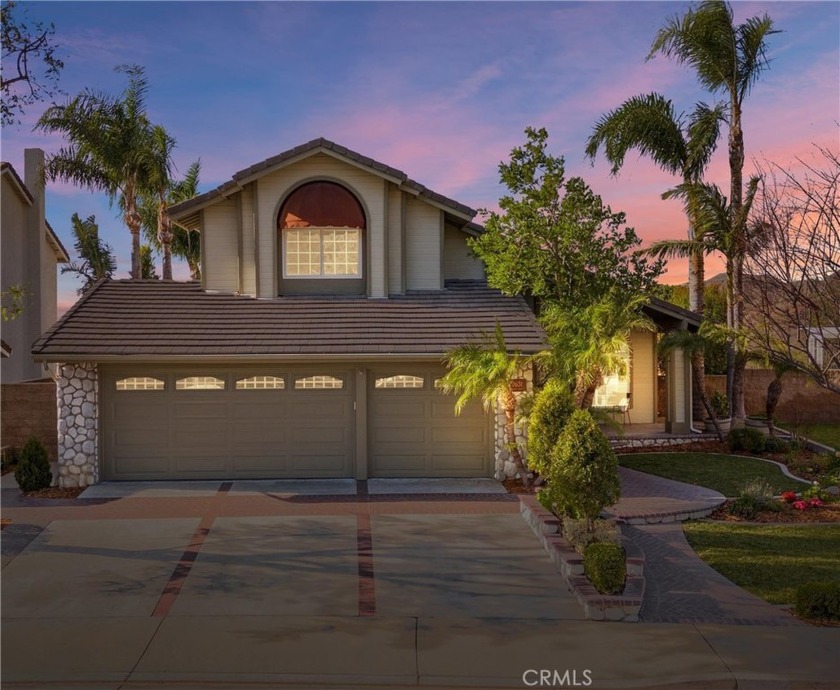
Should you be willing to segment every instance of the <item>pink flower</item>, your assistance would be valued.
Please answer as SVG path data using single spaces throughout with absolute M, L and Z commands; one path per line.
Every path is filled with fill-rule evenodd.
M 809 501 L 811 507 L 816 507 L 820 506 L 824 503 L 818 498 L 814 498 Z
M 798 510 L 804 511 L 805 510 L 809 507 L 809 505 L 806 501 L 800 500 L 793 502 L 793 507 Z

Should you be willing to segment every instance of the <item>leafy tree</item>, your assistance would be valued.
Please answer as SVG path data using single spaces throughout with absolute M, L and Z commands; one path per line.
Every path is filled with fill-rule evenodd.
M 164 252 L 163 238 L 169 237 L 170 254 L 186 261 L 189 267 L 192 279 L 199 280 L 201 276 L 200 255 L 200 233 L 183 227 L 172 221 L 166 211 L 167 207 L 195 197 L 198 193 L 200 169 L 200 160 L 191 164 L 182 180 L 169 180 L 161 198 L 160 193 L 143 196 L 139 207 L 145 239 L 158 251 Z M 165 266 L 166 261 L 164 253 L 164 279 L 166 276 Z
M 145 244 L 140 246 L 141 272 L 140 278 L 145 279 L 155 279 L 159 281 L 160 277 L 157 273 L 154 262 L 154 255 L 151 245 Z
M 641 243 L 634 230 L 625 226 L 625 214 L 612 212 L 580 177 L 566 178 L 564 158 L 548 154 L 547 149 L 547 130 L 526 128 L 527 143 L 512 150 L 510 162 L 499 164 L 500 179 L 510 192 L 498 201 L 502 213 L 486 212 L 485 233 L 468 241 L 473 251 L 486 264 L 489 284 L 507 294 L 526 294 L 556 306 L 577 308 L 598 302 L 614 288 L 635 294 L 651 289 L 662 270 L 661 262 L 651 263 L 632 252 Z
M 27 293 L 25 288 L 22 285 L 16 284 L 8 287 L 0 293 L 0 297 L 5 302 L 0 309 L 0 314 L 2 317 L 2 321 L 6 322 L 14 320 L 23 312 L 24 306 L 24 301 Z
M 516 439 L 515 422 L 517 403 L 516 396 L 511 386 L 512 380 L 521 376 L 523 369 L 530 361 L 519 352 L 509 353 L 501 325 L 497 322 L 494 336 L 486 334 L 482 342 L 469 342 L 455 348 L 446 354 L 444 360 L 448 370 L 445 376 L 440 379 L 439 385 L 444 392 L 459 394 L 455 407 L 456 414 L 461 412 L 468 402 L 480 398 L 486 410 L 492 409 L 494 403 L 499 402 L 505 414 L 507 443 L 511 458 L 518 469 L 522 481 L 526 486 L 530 483 Z
M 39 21 L 31 25 L 26 23 L 25 14 L 18 14 L 17 3 L 8 1 L 0 9 L 0 24 L 2 28 L 2 71 L 0 75 L 0 91 L 3 95 L 0 110 L 2 125 L 9 126 L 20 122 L 20 117 L 27 107 L 46 98 L 51 98 L 60 93 L 57 82 L 65 63 L 55 54 L 58 47 L 53 41 L 55 31 L 53 23 L 46 26 Z
M 620 488 L 617 459 L 610 443 L 588 411 L 576 410 L 571 416 L 559 438 L 552 454 L 547 487 L 540 492 L 542 502 L 559 514 L 586 520 L 587 530 L 592 531 L 593 522 L 604 508 L 615 503 L 620 498 Z
M 147 117 L 145 101 L 148 84 L 143 68 L 135 65 L 117 67 L 116 71 L 128 74 L 129 84 L 121 96 L 116 98 L 87 89 L 62 106 L 51 106 L 39 119 L 36 129 L 46 132 L 63 134 L 69 143 L 47 159 L 45 169 L 47 179 L 61 179 L 91 190 L 107 192 L 111 202 L 118 201 L 123 217 L 132 237 L 132 279 L 141 276 L 140 237 L 141 220 L 137 205 L 139 195 L 148 185 L 156 162 L 152 139 L 152 127 Z
M 15 478 L 22 492 L 35 491 L 49 487 L 52 481 L 52 474 L 47 452 L 42 442 L 36 436 L 31 436 L 25 444 L 19 455 L 17 465 L 15 469 Z
M 743 264 L 748 251 L 743 174 L 745 155 L 742 122 L 743 104 L 752 87 L 769 63 L 766 53 L 766 39 L 775 32 L 770 16 L 753 17 L 735 26 L 731 5 L 720 0 L 704 0 L 682 15 L 670 18 L 654 39 L 648 59 L 660 53 L 692 68 L 700 84 L 713 93 L 723 93 L 728 98 L 727 119 L 729 126 L 730 207 L 731 251 L 727 257 L 728 273 L 731 277 L 731 290 L 728 308 L 728 325 L 735 331 L 743 326 Z M 742 353 L 736 358 L 733 345 L 730 358 L 731 384 L 729 393 L 735 417 L 742 420 L 745 416 L 744 405 L 743 372 L 747 360 Z
M 149 174 L 141 191 L 138 209 L 141 217 L 141 223 L 147 236 L 152 234 L 149 228 L 154 227 L 154 244 L 161 250 L 163 258 L 162 272 L 165 280 L 172 280 L 172 243 L 173 239 L 172 222 L 166 212 L 168 194 L 172 186 L 171 173 L 172 162 L 171 157 L 176 141 L 158 124 L 152 128 L 150 139 L 152 159 Z M 150 216 L 155 219 L 150 223 Z
M 77 291 L 80 296 L 99 280 L 112 277 L 118 266 L 111 246 L 103 241 L 99 236 L 99 228 L 93 214 L 83 221 L 75 212 L 71 218 L 74 241 L 74 247 L 79 258 L 62 267 L 61 272 L 75 274 L 85 281 Z

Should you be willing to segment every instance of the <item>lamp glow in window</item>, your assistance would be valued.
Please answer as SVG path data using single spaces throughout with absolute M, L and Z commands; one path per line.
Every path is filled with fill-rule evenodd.
M 225 387 L 225 381 L 211 376 L 194 376 L 176 380 L 176 390 L 223 390 Z
M 285 250 L 284 274 L 288 277 L 355 277 L 361 274 L 359 256 L 360 230 L 350 228 L 292 228 L 283 231 Z
M 631 365 L 629 348 L 624 353 L 625 366 L 622 373 L 615 373 L 605 376 L 603 382 L 595 391 L 593 402 L 593 407 L 600 408 L 619 408 L 626 409 L 629 405 L 629 398 L 631 390 Z

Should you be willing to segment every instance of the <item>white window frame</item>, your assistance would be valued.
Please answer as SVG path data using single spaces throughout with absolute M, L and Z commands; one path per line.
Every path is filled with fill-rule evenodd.
M 282 238 L 282 254 L 281 258 L 282 270 L 283 279 L 303 280 L 320 279 L 362 279 L 362 264 L 363 230 L 359 228 L 328 226 L 314 226 L 316 227 L 292 228 L 285 228 L 281 230 Z M 328 274 L 324 272 L 324 233 L 330 231 L 355 232 L 357 241 L 356 252 L 356 273 Z M 288 232 L 303 231 L 318 232 L 319 242 L 319 273 L 302 275 L 288 273 L 287 264 L 289 254 L 287 248 Z
M 341 378 L 330 375 L 310 375 L 304 376 L 296 377 L 294 383 L 294 390 L 342 390 L 345 386 L 345 381 Z
M 163 380 L 147 376 L 133 376 L 126 377 L 116 380 L 115 385 L 115 389 L 120 392 L 143 392 L 145 391 L 158 392 L 165 390 L 165 383 Z
M 235 384 L 235 389 L 252 391 L 257 390 L 285 390 L 285 379 L 283 376 L 269 375 L 252 375 L 236 379 Z
M 423 389 L 425 385 L 425 381 L 423 377 L 410 374 L 393 374 L 395 375 L 375 377 L 374 389 L 385 390 Z
M 176 391 L 184 392 L 197 391 L 220 390 L 225 390 L 226 386 L 225 380 L 211 375 L 194 375 L 192 376 L 187 376 L 176 379 Z

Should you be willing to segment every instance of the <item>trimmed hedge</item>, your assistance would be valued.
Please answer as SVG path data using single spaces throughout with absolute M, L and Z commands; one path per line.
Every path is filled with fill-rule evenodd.
M 53 481 L 47 452 L 42 443 L 37 437 L 31 435 L 18 456 L 18 462 L 14 472 L 15 478 L 22 492 L 35 491 L 49 487 Z
M 566 384 L 551 378 L 534 398 L 534 404 L 529 419 L 527 449 L 528 466 L 544 477 L 548 474 L 551 461 L 551 454 L 565 426 L 575 409 L 572 396 Z
M 596 589 L 602 594 L 615 595 L 623 591 L 626 574 L 626 565 L 624 549 L 620 545 L 612 543 L 592 543 L 585 548 L 583 558 L 584 573 Z
M 820 581 L 803 584 L 796 590 L 794 610 L 801 617 L 814 620 L 829 620 L 840 621 L 840 582 L 832 581 Z

